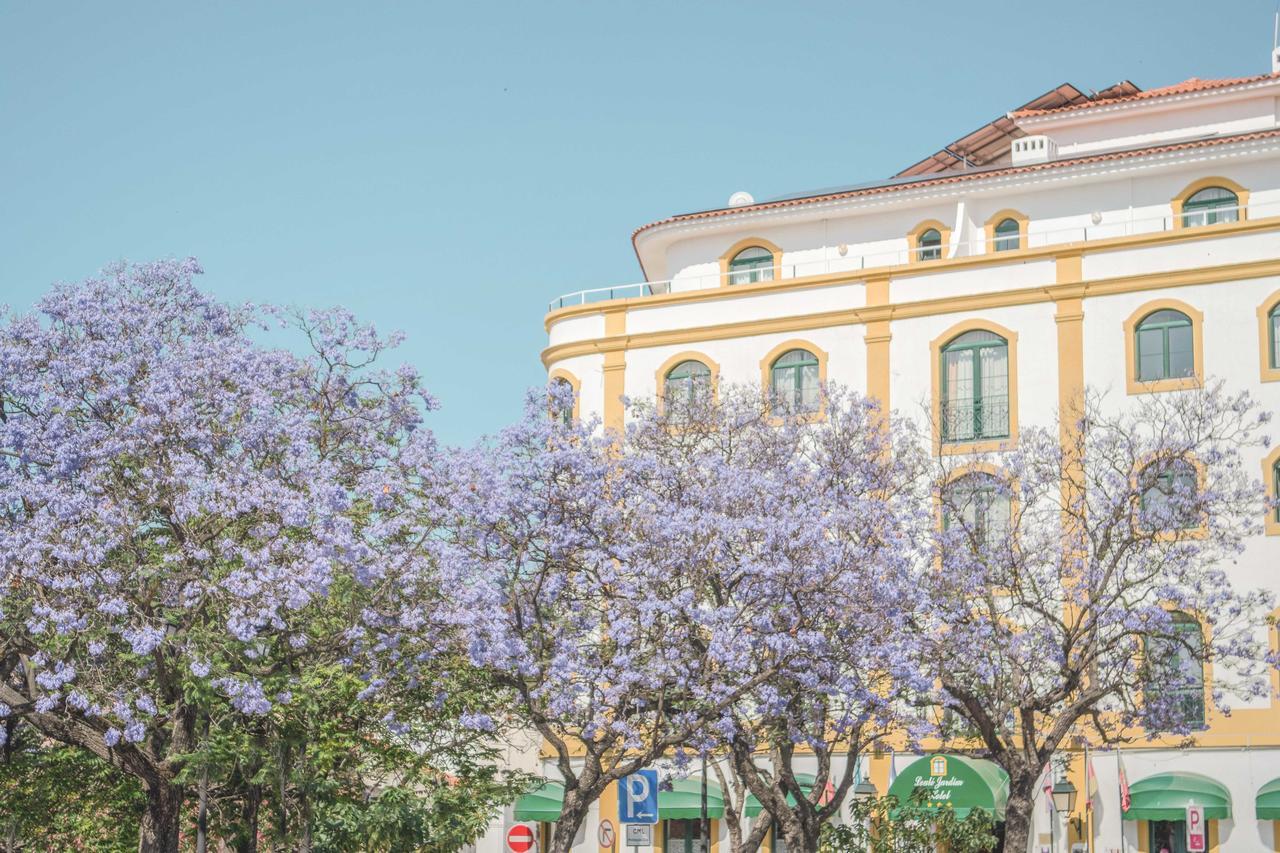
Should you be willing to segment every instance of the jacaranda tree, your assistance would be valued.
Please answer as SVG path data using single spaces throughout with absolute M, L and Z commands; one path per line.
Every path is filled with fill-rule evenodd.
M 222 304 L 194 287 L 194 260 L 115 267 L 81 284 L 56 287 L 28 314 L 10 317 L 0 329 L 0 716 L 16 715 L 46 736 L 88 750 L 141 781 L 148 799 L 140 838 L 142 851 L 177 850 L 184 761 L 197 750 L 204 725 L 201 695 L 211 691 L 248 718 L 292 699 L 278 684 L 283 649 L 304 658 L 315 638 L 300 628 L 297 616 L 344 578 L 375 600 L 390 573 L 423 556 L 402 534 L 396 516 L 408 512 L 418 524 L 425 513 L 405 504 L 428 495 L 436 444 L 421 422 L 432 403 L 413 370 L 379 371 L 373 362 L 394 340 L 381 338 L 343 312 L 294 315 Z M 361 632 L 359 609 L 346 625 L 330 626 L 345 656 Z M 299 352 L 261 343 L 275 326 Z
M 566 416 L 571 403 L 554 391 L 532 395 L 522 422 L 453 461 L 455 496 L 440 555 L 453 600 L 453 611 L 468 640 L 472 661 L 515 697 L 509 711 L 543 738 L 553 752 L 566 791 L 551 850 L 567 852 L 590 806 L 609 785 L 690 740 L 773 673 L 764 662 L 745 680 L 728 676 L 745 671 L 753 649 L 790 628 L 774 618 L 775 601 L 748 594 L 714 607 L 699 594 L 721 540 L 690 541 L 685 533 L 698 522 L 696 507 L 673 504 L 670 490 L 678 484 L 676 471 L 630 438 Z M 475 725 L 490 725 L 496 710 L 476 708 Z M 775 657 L 781 666 L 791 652 L 783 647 Z
M 710 726 L 681 747 L 687 752 L 728 753 L 734 791 L 748 791 L 768 817 L 744 832 L 736 808 L 728 823 L 734 851 L 756 851 L 770 828 L 793 850 L 817 850 L 822 826 L 838 814 L 854 783 L 859 754 L 891 733 L 914 727 L 909 699 L 927 690 L 914 633 L 902 629 L 916 610 L 926 608 L 920 594 L 924 532 L 928 530 L 927 490 L 922 489 L 928 461 L 903 423 L 890 426 L 872 400 L 838 389 L 827 389 L 821 400 L 821 416 L 787 414 L 756 387 L 731 387 L 638 407 L 628 446 L 663 473 L 653 481 L 669 536 L 691 560 L 680 582 L 701 611 L 750 614 L 756 621 L 742 624 L 744 654 L 720 660 L 694 683 L 708 698 L 723 695 L 732 684 L 751 684 Z M 694 629 L 690 639 L 708 654 L 715 654 Z M 817 768 L 812 779 L 800 779 L 804 767 Z
M 1079 734 L 1107 744 L 1161 732 L 1188 734 L 1204 726 L 1206 706 L 1226 708 L 1231 695 L 1260 697 L 1269 688 L 1264 665 L 1266 595 L 1232 586 L 1229 574 L 1248 537 L 1259 530 L 1266 508 L 1256 466 L 1241 452 L 1265 441 L 1260 431 L 1270 417 L 1245 395 L 1230 394 L 1213 381 L 1204 388 L 1113 402 L 1092 391 L 1052 429 L 1023 429 L 1016 448 L 979 458 L 942 454 L 937 457 L 935 496 L 941 506 L 932 590 L 941 630 L 928 632 L 941 704 L 964 724 L 963 729 L 1011 776 L 1003 849 L 1021 852 L 1027 847 L 1037 781 L 1055 751 Z M 1213 686 L 1207 693 L 1203 667 L 1213 664 Z

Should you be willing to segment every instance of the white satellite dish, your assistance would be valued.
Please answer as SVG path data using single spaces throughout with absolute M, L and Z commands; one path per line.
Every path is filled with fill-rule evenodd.
M 755 200 L 751 194 L 745 191 L 737 191 L 730 196 L 728 202 L 728 207 L 739 207 L 753 204 Z

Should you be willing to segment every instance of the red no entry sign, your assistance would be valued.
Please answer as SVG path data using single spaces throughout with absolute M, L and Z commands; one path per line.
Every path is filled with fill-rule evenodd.
M 515 824 L 506 833 L 506 846 L 511 853 L 529 853 L 535 846 L 536 837 L 532 827 L 526 824 Z

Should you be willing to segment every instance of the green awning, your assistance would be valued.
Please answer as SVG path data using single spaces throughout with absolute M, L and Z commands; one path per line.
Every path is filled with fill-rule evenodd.
M 1262 820 L 1280 820 L 1280 777 L 1266 784 L 1259 790 L 1255 800 L 1257 819 Z
M 1134 782 L 1130 788 L 1130 808 L 1123 812 L 1123 820 L 1157 820 L 1172 821 L 1185 819 L 1185 810 L 1188 805 L 1204 806 L 1205 819 L 1227 819 L 1231 817 L 1230 795 L 1225 786 L 1206 776 L 1187 772 L 1166 772 Z
M 900 771 L 887 793 L 895 797 L 901 805 L 911 803 L 917 789 L 923 792 L 923 804 L 929 808 L 953 808 L 957 818 L 964 819 L 975 808 L 987 811 L 996 822 L 1003 821 L 1009 793 L 1009 777 L 1002 768 L 988 760 L 948 754 L 923 756 Z
M 564 797 L 564 788 L 562 783 L 553 781 L 545 781 L 516 800 L 514 811 L 515 819 L 525 821 L 552 822 L 559 820 Z
M 745 799 L 743 810 L 745 816 L 750 817 L 758 816 L 763 810 L 762 805 L 753 794 L 748 793 Z M 810 795 L 815 779 L 814 774 L 802 773 L 794 773 L 795 778 L 806 798 Z M 788 805 L 795 807 L 794 796 L 788 793 L 787 800 Z
M 665 790 L 660 786 L 658 794 L 658 810 L 660 819 L 696 819 L 701 817 L 701 801 L 702 779 L 698 777 L 673 780 L 671 784 L 671 790 Z M 723 818 L 724 806 L 723 791 L 716 782 L 708 780 L 707 794 L 708 818 Z

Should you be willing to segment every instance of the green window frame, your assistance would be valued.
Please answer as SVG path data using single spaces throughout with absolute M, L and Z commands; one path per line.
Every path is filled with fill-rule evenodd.
M 1176 700 L 1181 720 L 1194 730 L 1206 728 L 1206 714 L 1204 656 L 1204 634 L 1201 625 L 1192 615 L 1179 611 L 1171 613 L 1170 635 L 1148 637 L 1147 642 L 1149 681 L 1145 689 L 1149 692 L 1171 691 Z M 1168 687 L 1171 680 L 1179 682 L 1178 686 Z
M 1197 496 L 1199 489 L 1199 476 L 1194 464 L 1184 459 L 1177 459 L 1159 472 L 1149 486 L 1142 491 L 1140 501 L 1140 510 L 1145 522 L 1153 515 L 1157 516 L 1156 520 L 1163 521 L 1160 517 L 1170 514 L 1169 504 L 1176 496 L 1185 493 Z M 1187 530 L 1199 526 L 1199 521 L 1195 512 L 1188 512 L 1181 517 L 1176 519 L 1174 527 L 1150 527 L 1157 530 Z
M 711 368 L 697 359 L 688 359 L 677 364 L 667 373 L 664 379 L 663 397 L 667 404 L 688 407 L 703 396 L 711 388 Z
M 995 252 L 1018 250 L 1021 246 L 1021 225 L 1017 220 L 1010 217 L 1004 219 L 995 226 L 994 233 L 993 248 Z
M 1195 362 L 1193 322 L 1187 315 L 1174 309 L 1160 309 L 1144 317 L 1135 327 L 1135 375 L 1138 382 L 1145 382 L 1194 377 L 1196 368 Z
M 963 333 L 941 349 L 941 371 L 940 432 L 943 443 L 955 443 L 1010 437 L 1009 349 L 1007 340 L 995 333 L 983 329 Z
M 575 393 L 572 383 L 562 377 L 555 377 L 550 384 L 559 392 L 568 394 L 568 401 L 567 405 L 561 400 L 559 393 L 551 399 L 552 415 L 565 428 L 572 426 L 573 420 L 573 400 Z
M 1008 532 L 1012 517 L 1012 500 L 1007 488 L 991 473 L 975 471 L 958 478 L 947 485 L 943 513 L 943 529 L 948 530 L 957 524 L 962 524 L 977 547 L 982 548 L 992 544 Z
M 1269 348 L 1269 364 L 1272 369 L 1280 369 L 1280 303 L 1270 309 L 1268 314 Z
M 1239 200 L 1235 193 L 1223 187 L 1214 186 L 1201 189 L 1189 197 L 1182 205 L 1182 227 L 1193 227 L 1228 222 L 1235 222 L 1240 219 Z
M 820 363 L 816 355 L 805 349 L 791 349 L 775 359 L 770 368 L 770 395 L 771 407 L 777 412 L 793 414 L 817 412 L 820 404 Z
M 923 261 L 941 259 L 941 253 L 942 239 L 940 231 L 936 228 L 929 228 L 919 234 L 917 241 L 916 253 L 917 259 Z
M 1273 517 L 1276 522 L 1280 524 L 1280 459 L 1272 465 L 1272 490 L 1271 499 L 1277 502 L 1273 510 Z
M 774 253 L 762 246 L 750 246 L 737 253 L 729 262 L 729 285 L 735 285 L 774 280 Z

